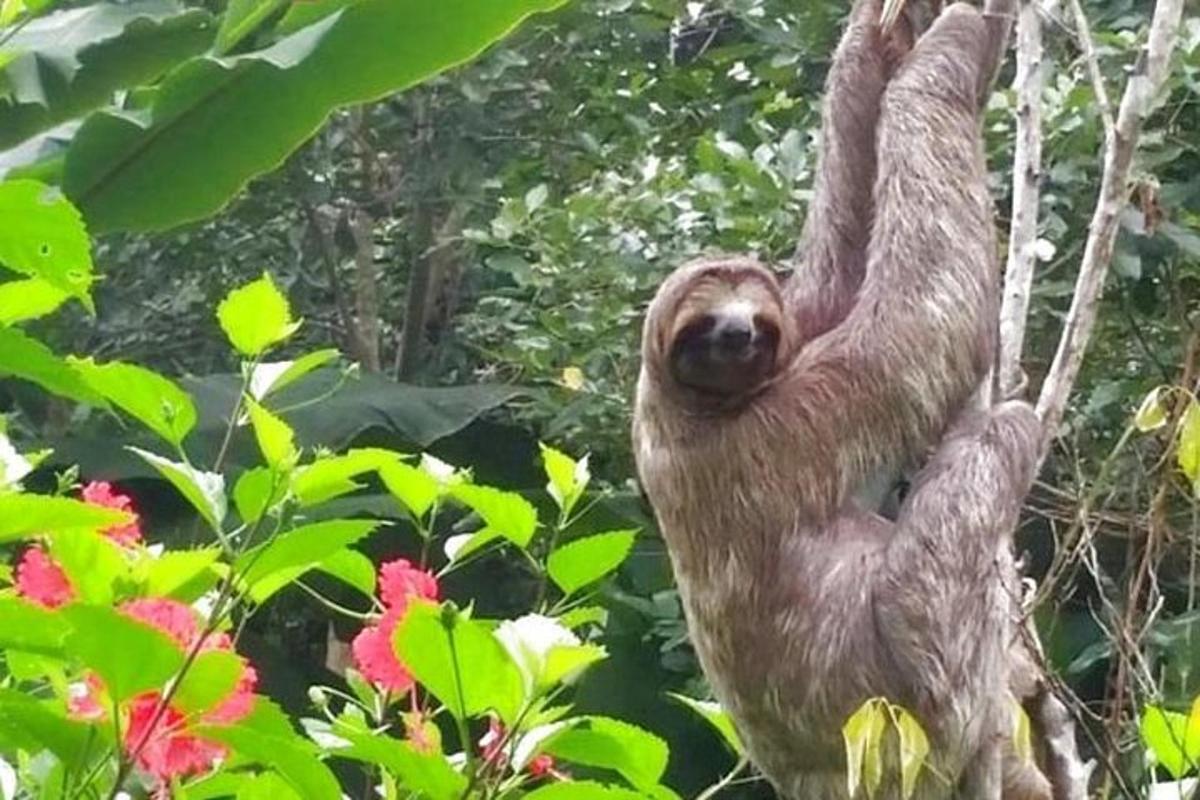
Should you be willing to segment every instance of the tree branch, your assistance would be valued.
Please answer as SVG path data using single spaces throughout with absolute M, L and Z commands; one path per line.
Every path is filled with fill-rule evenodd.
M 1043 423 L 1043 459 L 1060 423 L 1097 317 L 1099 301 L 1114 249 L 1120 214 L 1128 199 L 1130 169 L 1140 136 L 1142 122 L 1150 110 L 1152 101 L 1166 80 L 1170 56 L 1176 44 L 1184 0 L 1158 0 L 1151 23 L 1148 41 L 1138 58 L 1123 94 L 1115 125 L 1106 132 L 1102 181 L 1086 244 L 1074 295 L 1057 351 L 1039 397 L 1037 409 Z

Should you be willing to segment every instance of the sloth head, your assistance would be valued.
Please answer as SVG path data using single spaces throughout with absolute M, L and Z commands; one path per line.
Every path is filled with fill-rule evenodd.
M 753 260 L 741 258 L 698 261 L 679 268 L 663 284 L 650 307 L 644 337 L 644 360 L 662 379 L 701 400 L 709 399 L 721 405 L 754 394 L 773 377 L 786 347 L 786 319 L 779 285 L 772 273 Z

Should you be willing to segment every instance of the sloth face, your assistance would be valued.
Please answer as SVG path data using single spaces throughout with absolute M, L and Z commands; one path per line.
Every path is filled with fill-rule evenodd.
M 679 384 L 704 393 L 728 397 L 748 393 L 760 387 L 774 373 L 781 336 L 781 308 L 772 281 L 755 271 L 722 272 L 698 276 L 677 308 L 670 343 L 669 362 L 672 376 Z

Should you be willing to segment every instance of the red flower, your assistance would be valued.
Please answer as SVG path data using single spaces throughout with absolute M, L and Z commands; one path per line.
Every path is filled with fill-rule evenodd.
M 403 615 L 403 610 L 389 609 L 376 625 L 365 626 L 352 642 L 352 653 L 357 669 L 366 679 L 380 687 L 398 694 L 406 694 L 414 684 L 414 679 L 396 655 L 392 643 L 394 633 Z
M 47 608 L 56 608 L 75 600 L 75 593 L 68 577 L 58 564 L 37 546 L 26 549 L 16 569 L 16 589 L 18 594 L 34 603 Z
M 216 761 L 225 757 L 228 750 L 219 743 L 187 733 L 187 720 L 181 712 L 169 705 L 160 714 L 159 709 L 161 695 L 157 692 L 147 692 L 130 700 L 124 743 L 127 752 L 132 753 L 137 749 L 136 762 L 141 769 L 166 784 L 173 778 L 207 772 Z
M 417 569 L 406 559 L 398 559 L 381 565 L 379 572 L 379 587 L 381 600 L 387 608 L 403 610 L 412 598 L 421 598 L 431 600 L 438 599 L 439 589 L 436 577 L 428 571 Z
M 398 559 L 381 565 L 378 580 L 381 601 L 386 609 L 382 617 L 376 624 L 363 628 L 352 642 L 352 653 L 357 670 L 369 681 L 386 690 L 400 694 L 406 694 L 414 684 L 413 677 L 397 657 L 392 642 L 396 628 L 402 620 L 412 600 L 437 600 L 439 593 L 436 577 L 430 572 L 418 569 L 405 559 Z
M 125 512 L 133 517 L 130 522 L 111 526 L 101 532 L 122 546 L 131 547 L 142 540 L 138 514 L 134 511 L 131 498 L 127 495 L 115 492 L 109 482 L 95 481 L 83 486 L 82 497 L 86 503 Z
M 156 628 L 169 636 L 183 649 L 190 649 L 199 634 L 199 624 L 195 610 L 181 602 L 165 598 L 139 598 L 122 603 L 120 610 L 128 616 Z
M 526 768 L 529 774 L 534 777 L 558 776 L 558 773 L 555 768 L 555 762 L 552 756 L 545 754 L 540 754 L 531 759 Z

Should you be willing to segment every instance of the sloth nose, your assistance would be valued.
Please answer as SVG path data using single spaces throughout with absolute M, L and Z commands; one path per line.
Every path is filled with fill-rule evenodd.
M 742 316 L 734 316 L 719 320 L 713 331 L 713 337 L 720 348 L 730 352 L 738 352 L 744 350 L 752 341 L 754 337 L 754 331 L 752 321 Z

